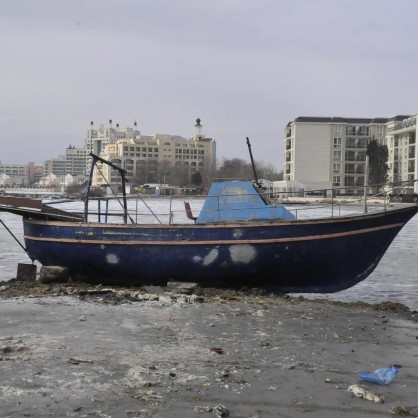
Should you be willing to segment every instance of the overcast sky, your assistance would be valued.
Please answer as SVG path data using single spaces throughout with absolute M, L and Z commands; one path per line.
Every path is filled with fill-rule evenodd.
M 0 70 L 0 162 L 5 163 L 25 163 L 33 161 L 39 164 L 64 152 L 68 145 L 82 146 L 91 120 L 98 127 L 111 119 L 122 127 L 132 126 L 136 119 L 143 134 L 166 133 L 188 137 L 194 134 L 195 118 L 201 117 L 204 135 L 216 138 L 218 160 L 237 157 L 249 160 L 245 137 L 250 136 L 254 158 L 282 169 L 284 127 L 298 116 L 382 117 L 418 112 L 418 1 L 414 0 L 48 0 L 0 0 L 1 65 Z

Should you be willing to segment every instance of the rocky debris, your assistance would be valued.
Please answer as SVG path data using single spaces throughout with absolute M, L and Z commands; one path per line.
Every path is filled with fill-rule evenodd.
M 353 385 L 349 386 L 348 391 L 352 393 L 354 396 L 368 400 L 369 400 L 376 403 L 382 403 L 384 402 L 384 398 L 382 394 L 377 392 L 372 391 L 368 389 L 361 385 Z
M 215 417 L 217 418 L 221 418 L 229 416 L 229 411 L 226 407 L 221 404 L 220 404 L 216 406 L 196 406 L 194 407 L 193 412 L 197 413 L 201 413 L 212 412 Z
M 76 364 L 77 365 L 83 363 L 92 364 L 93 362 L 93 361 L 89 359 L 85 359 L 74 357 L 70 357 L 72 358 L 69 358 L 68 362 L 72 364 Z
M 78 282 L 62 284 L 56 284 L 41 282 L 24 282 L 15 280 L 11 280 L 4 286 L 0 286 L 0 298 L 23 297 L 64 296 L 73 296 L 78 297 L 82 300 L 115 305 L 127 303 L 144 302 L 160 302 L 165 305 L 203 303 L 205 298 L 201 295 L 170 292 L 158 293 L 148 293 L 145 288 L 130 288 L 108 287 L 96 286 Z
M 44 284 L 53 283 L 62 283 L 67 281 L 69 277 L 69 273 L 67 268 L 60 266 L 41 266 L 40 273 L 39 282 Z
M 229 368 L 225 368 L 225 369 L 220 370 L 216 372 L 216 376 L 220 378 L 224 378 L 222 379 L 229 377 L 230 373 L 230 372 Z
M 175 292 L 176 293 L 187 294 L 191 294 L 195 292 L 198 287 L 198 283 L 184 282 L 168 282 L 167 284 L 167 288 L 171 291 Z
M 418 415 L 418 407 L 415 407 L 398 405 L 391 408 L 390 411 L 393 415 L 397 416 L 410 417 L 417 417 Z
M 128 417 L 132 417 L 151 418 L 163 418 L 159 415 L 154 413 L 152 410 L 148 409 L 141 409 L 139 410 L 126 410 L 125 412 Z
M 229 411 L 226 407 L 221 404 L 220 404 L 213 408 L 213 413 L 216 418 L 220 418 L 224 417 L 229 416 Z
M 142 289 L 147 293 L 152 294 L 156 294 L 156 295 L 160 294 L 165 293 L 165 289 L 164 288 L 160 286 L 155 286 L 149 285 L 147 286 L 142 286 Z
M 164 403 L 164 397 L 159 393 L 155 391 L 151 390 L 146 390 L 148 391 L 142 391 L 135 394 L 133 398 L 143 401 L 152 406 L 158 406 Z
M 214 412 L 213 411 L 213 407 L 211 406 L 195 406 L 193 410 L 193 412 L 198 413 Z
M 22 339 L 10 336 L 8 337 L 4 337 L 0 339 L 0 354 L 10 355 L 11 354 L 17 353 L 28 350 L 28 348 L 25 344 Z
M 78 297 L 82 300 L 115 305 L 127 303 L 144 302 L 160 302 L 165 305 L 202 303 L 204 302 L 226 304 L 233 302 L 241 302 L 245 304 L 256 303 L 260 307 L 251 309 L 251 315 L 258 317 L 264 317 L 264 306 L 286 302 L 292 304 L 301 304 L 308 303 L 318 305 L 330 305 L 360 308 L 371 308 L 378 312 L 375 317 L 388 323 L 385 312 L 389 312 L 397 317 L 418 322 L 418 313 L 399 303 L 387 302 L 376 304 L 368 304 L 364 302 L 355 302 L 347 303 L 322 299 L 308 300 L 301 296 L 295 297 L 279 293 L 275 294 L 268 290 L 256 288 L 229 289 L 217 288 L 207 288 L 193 287 L 195 293 L 189 294 L 174 292 L 160 286 L 145 286 L 138 288 L 130 288 L 113 286 L 108 288 L 101 285 L 94 285 L 82 282 L 48 283 L 21 281 L 15 279 L 0 283 L 0 299 L 20 297 L 67 296 Z M 233 310 L 232 315 L 236 316 L 247 315 L 247 311 L 241 307 Z M 298 319 L 314 320 L 308 313 L 302 312 Z
M 118 304 L 140 302 L 159 302 L 165 305 L 172 305 L 178 303 L 183 303 L 187 304 L 200 303 L 204 301 L 204 297 L 193 294 L 191 295 L 178 294 L 169 292 L 162 294 L 150 294 L 141 289 L 128 289 L 107 288 L 103 289 L 87 289 L 77 293 L 81 300 L 92 301 L 116 305 Z

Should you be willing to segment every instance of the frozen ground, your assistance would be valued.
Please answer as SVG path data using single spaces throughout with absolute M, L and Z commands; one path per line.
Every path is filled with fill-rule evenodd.
M 202 301 L 164 294 L 132 298 L 129 303 L 115 303 L 99 295 L 83 300 L 79 295 L 63 296 L 8 296 L 0 300 L 0 383 L 1 417 L 33 416 L 117 417 L 216 417 L 216 407 L 222 404 L 218 416 L 228 410 L 230 417 L 348 417 L 393 416 L 391 410 L 417 406 L 418 358 L 417 344 L 418 330 L 415 315 L 396 304 L 379 305 L 379 309 L 362 303 L 347 304 L 287 298 L 223 293 L 216 296 L 204 297 Z M 359 372 L 385 367 L 390 364 L 401 366 L 394 381 L 385 386 L 362 382 L 356 377 Z M 380 392 L 385 397 L 385 403 L 377 403 L 352 396 L 347 387 L 361 383 L 369 390 Z

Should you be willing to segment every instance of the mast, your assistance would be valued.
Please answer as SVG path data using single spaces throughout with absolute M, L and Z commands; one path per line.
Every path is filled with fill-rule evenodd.
M 92 163 L 89 176 L 87 189 L 86 192 L 84 204 L 84 222 L 87 222 L 88 214 L 88 205 L 91 186 L 92 182 L 94 167 L 98 160 L 103 163 L 108 165 L 119 172 L 122 182 L 123 204 L 124 213 L 123 217 L 125 225 L 127 222 L 128 212 L 127 207 L 126 188 L 125 175 L 127 172 L 123 169 L 109 161 L 106 160 L 92 153 L 89 154 L 92 158 Z
M 255 182 L 257 186 L 261 187 L 261 185 L 259 182 L 256 167 L 253 158 L 250 141 L 249 142 L 249 137 L 246 137 L 246 141 L 248 146 L 251 162 L 253 170 Z

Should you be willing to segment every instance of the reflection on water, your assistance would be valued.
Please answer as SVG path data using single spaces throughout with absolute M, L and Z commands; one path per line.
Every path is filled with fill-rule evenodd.
M 416 239 L 418 235 L 418 216 L 414 216 L 398 235 L 386 253 L 375 271 L 363 282 L 347 290 L 334 294 L 305 295 L 311 298 L 328 298 L 332 300 L 351 301 L 379 302 L 388 300 L 403 303 L 413 309 L 418 310 L 418 282 L 415 275 L 418 270 L 418 247 Z M 15 277 L 18 263 L 30 261 L 24 252 L 0 223 L 0 280 L 8 280 Z M 138 206 L 140 214 L 139 220 L 150 223 L 167 222 L 169 211 L 168 198 L 155 198 L 146 201 L 153 213 L 152 215 L 143 201 L 132 201 L 128 204 L 134 209 Z M 0 218 L 16 236 L 23 244 L 23 229 L 20 217 L 7 213 L 0 213 Z M 172 199 L 172 210 L 174 214 L 174 222 L 193 222 L 187 219 L 184 210 L 184 198 Z M 63 209 L 82 211 L 82 202 L 69 202 L 58 206 Z M 194 214 L 198 214 L 202 204 L 202 199 L 189 199 Z M 119 203 L 112 202 L 109 207 L 109 212 L 122 212 Z M 90 208 L 95 211 L 98 203 L 92 202 Z

